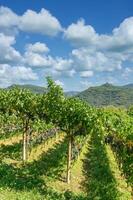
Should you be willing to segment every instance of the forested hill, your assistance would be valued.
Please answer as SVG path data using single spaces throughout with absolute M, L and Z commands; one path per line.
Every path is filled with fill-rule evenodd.
M 6 89 L 11 89 L 15 87 L 17 87 L 23 89 L 27 89 L 33 92 L 34 93 L 42 93 L 46 92 L 46 88 L 44 87 L 33 85 L 27 84 L 29 85 L 24 84 L 26 85 L 14 85 L 16 84 L 10 86 Z
M 33 92 L 33 93 L 37 93 L 41 94 L 46 92 L 46 88 L 44 87 L 33 85 L 30 84 L 26 85 L 27 84 L 23 85 L 14 85 L 16 84 L 10 86 L 6 89 L 11 89 L 15 87 L 17 87 L 23 89 L 27 89 Z M 74 96 L 78 94 L 78 92 L 76 91 L 67 91 L 69 92 L 65 92 L 66 96 Z
M 65 92 L 66 96 L 75 96 L 80 98 L 81 99 L 86 101 L 90 104 L 96 106 L 106 106 L 110 105 L 119 106 L 128 106 L 132 104 L 133 104 L 133 84 L 126 85 L 122 86 L 115 86 L 111 84 L 107 83 L 105 84 L 100 86 L 90 87 L 88 89 L 78 93 L 78 92 L 73 91 L 67 92 Z M 16 86 L 20 88 L 25 88 L 30 90 L 35 93 L 42 93 L 46 92 L 46 88 L 44 87 L 37 86 L 33 85 L 13 85 L 7 88 L 10 89 Z
M 101 86 L 91 87 L 86 90 L 82 92 L 77 95 L 80 99 L 82 99 L 86 101 L 92 105 L 97 106 L 106 106 L 110 105 L 119 106 L 126 106 L 126 107 L 132 104 L 133 104 L 133 84 L 131 84 L 123 86 L 115 86 L 111 84 L 107 83 Z

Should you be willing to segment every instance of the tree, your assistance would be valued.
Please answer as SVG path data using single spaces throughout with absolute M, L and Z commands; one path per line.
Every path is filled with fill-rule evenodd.
M 68 142 L 68 146 L 67 163 L 67 183 L 70 183 L 71 179 L 71 165 L 72 147 L 72 142 L 77 134 L 82 135 L 88 133 L 90 126 L 90 113 L 91 111 L 89 107 L 84 103 L 77 99 L 73 98 L 67 98 L 65 102 L 64 108 L 64 112 L 62 116 L 62 122 L 61 127 L 63 127 L 64 128 L 66 133 L 67 133 Z
M 70 183 L 71 165 L 72 143 L 74 137 L 77 133 L 81 134 L 85 134 L 87 132 L 88 128 L 90 125 L 90 111 L 91 111 L 90 107 L 86 104 L 77 99 L 73 98 L 65 98 L 63 91 L 61 87 L 55 84 L 53 80 L 49 78 L 47 78 L 48 84 L 48 89 L 45 103 L 46 105 L 46 109 L 47 117 L 49 120 L 49 122 L 53 122 L 56 126 L 59 126 L 61 130 L 66 132 L 67 134 L 68 145 L 67 162 L 67 183 Z
M 35 120 L 35 119 L 37 116 L 36 111 L 37 99 L 37 95 L 36 95 L 25 89 L 13 88 L 15 89 L 10 90 L 10 104 L 13 111 L 14 109 L 14 111 L 19 119 L 22 121 L 23 127 L 23 161 L 25 162 L 27 160 L 28 156 L 28 149 L 29 137 L 28 132 L 30 124 L 31 121 Z

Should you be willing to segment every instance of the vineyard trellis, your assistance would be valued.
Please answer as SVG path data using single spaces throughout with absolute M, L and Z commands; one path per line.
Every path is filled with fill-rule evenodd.
M 121 167 L 122 165 L 123 172 L 127 178 L 129 183 L 131 184 L 133 179 L 132 165 L 133 137 L 133 122 L 132 107 L 127 111 L 123 111 L 119 109 L 110 108 L 110 109 L 105 108 L 97 109 L 92 107 L 78 99 L 70 97 L 70 98 L 64 96 L 62 88 L 54 83 L 55 82 L 48 77 L 47 80 L 48 84 L 47 88 L 47 92 L 43 94 L 34 94 L 28 90 L 15 88 L 11 90 L 0 90 L 0 129 L 1 135 L 7 135 L 11 132 L 15 132 L 20 131 L 23 136 L 23 159 L 24 163 L 28 160 L 29 143 L 31 147 L 38 143 L 38 144 L 49 139 L 51 137 L 55 136 L 58 131 L 62 131 L 66 133 L 66 138 L 68 143 L 67 160 L 67 183 L 70 183 L 71 173 L 71 168 L 74 162 L 78 157 L 82 148 L 86 141 L 89 134 L 93 134 L 94 131 L 97 132 L 101 131 L 102 135 L 102 142 L 110 143 L 114 152 L 116 152 L 117 159 Z

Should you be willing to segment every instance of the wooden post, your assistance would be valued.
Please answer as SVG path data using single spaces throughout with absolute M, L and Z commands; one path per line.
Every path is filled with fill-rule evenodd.
M 24 164 L 26 160 L 26 134 L 27 133 L 23 132 L 23 160 Z
M 29 120 L 26 120 L 25 129 L 23 133 L 23 162 L 25 163 L 28 157 L 28 128 Z
M 71 180 L 71 161 L 72 147 L 72 136 L 69 136 L 68 141 L 68 149 L 67 162 L 67 183 L 69 184 Z

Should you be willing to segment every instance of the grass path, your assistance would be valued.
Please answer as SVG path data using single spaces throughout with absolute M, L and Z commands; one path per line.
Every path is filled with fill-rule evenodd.
M 126 180 L 122 177 L 113 153 L 109 145 L 104 145 L 101 141 L 101 137 L 96 134 L 94 134 L 91 136 L 83 147 L 82 151 L 78 159 L 74 164 L 72 168 L 71 180 L 71 184 L 69 185 L 65 182 L 66 174 L 66 161 L 67 143 L 64 134 L 60 134 L 60 137 L 51 139 L 47 142 L 38 145 L 33 148 L 30 153 L 29 160 L 25 166 L 23 166 L 21 161 L 18 159 L 19 164 L 17 166 L 15 163 L 11 162 L 19 157 L 20 157 L 20 149 L 21 151 L 20 141 L 14 136 L 12 140 L 8 139 L 0 145 L 0 154 L 1 158 L 0 169 L 0 200 L 6 200 L 10 199 L 15 200 L 57 200 L 68 200 L 66 199 L 75 200 L 132 200 L 131 193 L 131 188 L 127 187 Z M 65 195 L 64 196 L 65 191 L 70 191 Z M 6 160 L 5 157 L 10 158 Z
M 66 161 L 65 163 L 63 172 L 62 177 L 62 179 L 61 180 L 57 179 L 56 181 L 53 181 L 48 184 L 48 186 L 51 186 L 57 191 L 63 192 L 68 190 L 69 191 L 76 195 L 86 196 L 85 195 L 85 193 L 82 186 L 82 183 L 84 179 L 83 168 L 83 160 L 85 156 L 85 154 L 87 151 L 88 143 L 86 142 L 87 143 L 83 146 L 82 151 L 79 157 L 75 162 L 72 167 L 71 172 L 71 183 L 68 185 L 65 180 L 66 178 Z
M 122 177 L 116 161 L 112 151 L 108 145 L 107 146 L 102 142 L 102 138 L 101 134 L 93 133 L 91 137 L 90 141 L 88 144 L 88 150 L 83 161 L 83 165 L 85 180 L 83 183 L 83 186 L 87 194 L 86 200 L 90 200 L 132 200 L 130 188 L 127 187 L 126 180 Z
M 55 198 L 53 197 L 57 197 L 57 199 L 62 199 L 58 197 L 63 196 L 61 195 L 47 187 L 47 181 L 49 180 L 58 178 L 62 172 L 62 165 L 64 165 L 64 161 L 66 156 L 66 144 L 64 135 L 62 135 L 56 140 L 54 139 L 49 141 L 48 143 L 44 145 L 44 144 L 36 146 L 31 153 L 31 155 L 30 159 L 27 163 L 26 165 L 16 165 L 13 163 L 9 162 L 5 162 L 5 159 L 0 161 L 0 199 L 3 200 L 8 200 L 11 196 L 13 200 L 20 199 L 24 200 L 37 199 L 42 199 L 50 200 Z M 4 149 L 4 152 L 0 152 L 4 154 L 5 156 L 6 149 Z M 11 154 L 14 152 L 7 152 Z
M 4 161 L 5 163 L 9 164 L 13 164 L 18 165 L 18 166 L 22 164 L 22 135 L 17 135 L 19 136 L 14 136 L 10 138 L 6 139 L 0 141 L 0 159 Z M 38 160 L 42 154 L 46 152 L 56 144 L 57 144 L 64 140 L 65 135 L 63 134 L 65 133 L 59 133 L 58 137 L 57 138 L 53 137 L 54 138 L 49 138 L 48 140 L 43 142 L 40 144 L 34 146 L 29 153 L 28 163 L 29 162 L 33 162 L 31 161 Z
M 51 138 L 46 141 L 45 141 L 38 145 L 32 148 L 29 156 L 29 162 L 33 161 L 34 160 L 38 160 L 41 155 L 42 154 L 48 151 L 48 149 L 52 148 L 54 145 L 59 143 L 63 141 L 65 136 L 64 133 L 59 133 L 58 137 L 56 139 L 55 137 Z
M 112 173 L 115 178 L 117 182 L 117 188 L 120 194 L 121 194 L 120 196 L 120 200 L 132 200 L 131 193 L 131 187 L 127 186 L 127 184 L 125 178 L 121 175 L 121 171 L 120 171 L 114 155 L 112 151 L 110 146 L 108 145 L 107 144 L 106 149 L 109 161 L 110 166 Z
M 13 145 L 15 143 L 19 143 L 22 139 L 22 134 L 18 135 L 15 135 L 10 138 L 2 139 L 0 141 L 0 146 L 3 145 Z

